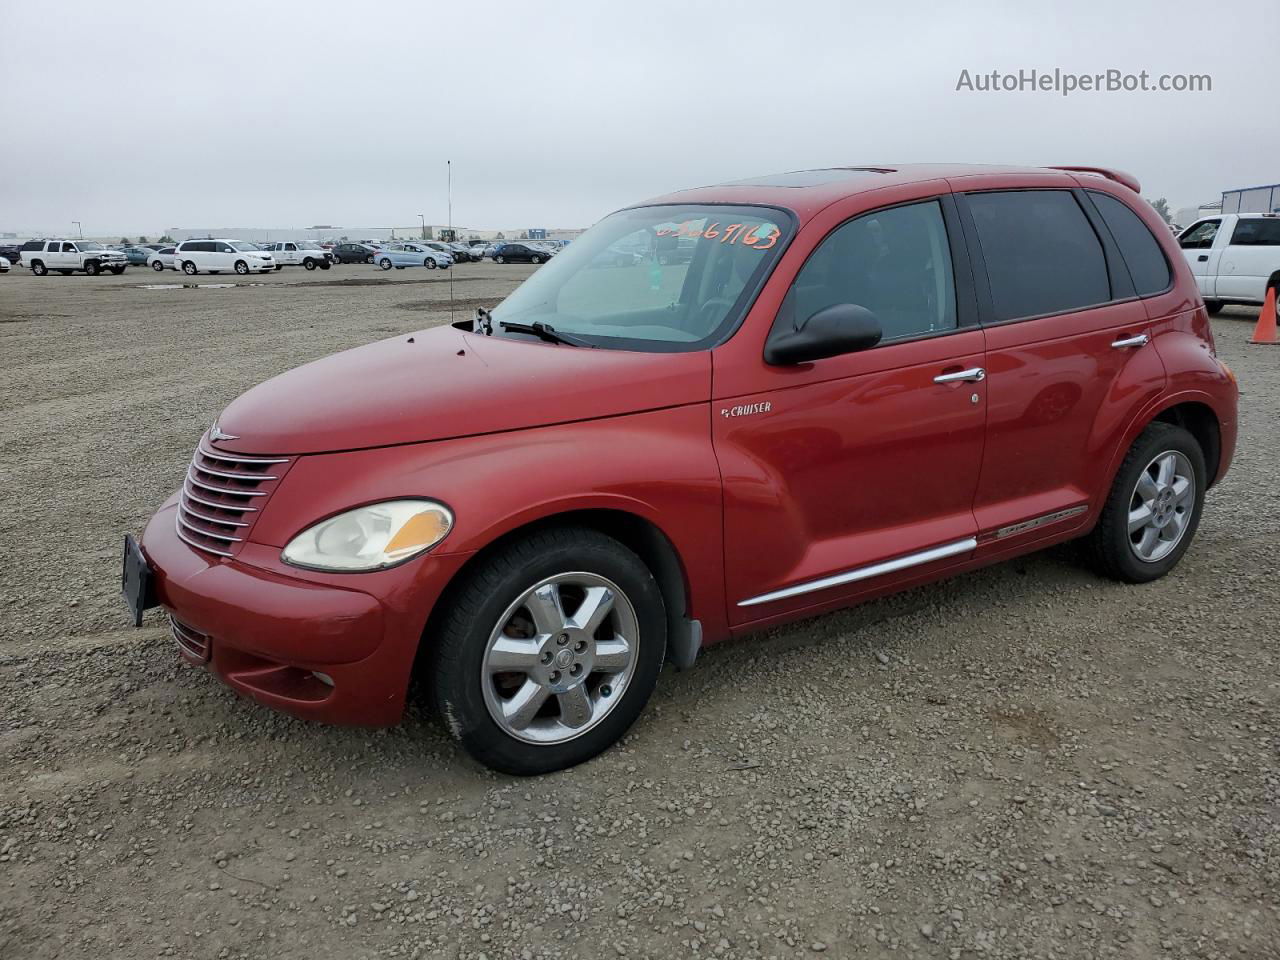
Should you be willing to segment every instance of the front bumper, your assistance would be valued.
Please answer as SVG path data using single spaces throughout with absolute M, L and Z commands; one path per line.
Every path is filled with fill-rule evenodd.
M 466 555 L 429 556 L 377 574 L 319 575 L 315 580 L 278 562 L 279 548 L 247 543 L 235 559 L 222 559 L 190 547 L 176 535 L 176 495 L 155 514 L 142 537 L 141 548 L 152 575 L 155 599 L 170 614 L 179 651 L 187 661 L 203 665 L 234 690 L 262 704 L 302 718 L 347 725 L 380 726 L 396 724 L 402 715 L 410 676 L 428 613 L 451 578 L 466 560 Z

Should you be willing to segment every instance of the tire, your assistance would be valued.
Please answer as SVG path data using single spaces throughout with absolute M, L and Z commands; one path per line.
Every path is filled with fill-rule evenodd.
M 322 270 L 327 270 L 331 269 L 332 264 L 327 258 L 323 261 L 320 261 L 318 265 L 319 265 Z
M 367 264 L 373 264 L 375 261 L 375 257 L 372 255 L 368 255 L 364 261 Z
M 1085 543 L 1091 566 L 1101 575 L 1128 583 L 1146 583 L 1164 576 L 1178 563 L 1194 538 L 1202 512 L 1207 476 L 1203 452 L 1194 437 L 1186 430 L 1170 423 L 1152 422 L 1140 434 L 1121 463 L 1097 524 Z M 1172 481 L 1166 483 L 1162 466 L 1172 463 Z M 1191 489 L 1178 491 L 1179 481 L 1190 481 Z M 1142 521 L 1144 511 L 1148 521 L 1130 531 L 1131 525 Z
M 535 255 L 531 258 L 531 262 L 535 265 L 539 265 L 543 262 L 541 257 Z
M 317 266 L 317 262 L 309 257 L 304 259 L 303 264 L 304 268 L 309 271 L 314 271 Z
M 506 261 L 503 256 L 494 256 L 494 262 L 500 264 L 504 264 Z
M 385 271 L 387 271 L 391 269 L 393 265 L 392 261 L 388 258 L 383 258 L 379 263 L 380 268 Z
M 619 542 L 585 527 L 542 531 L 501 548 L 466 579 L 446 608 L 431 651 L 431 687 L 437 707 L 453 735 L 478 762 L 504 773 L 522 776 L 543 774 L 570 767 L 596 756 L 622 737 L 642 711 L 656 683 L 667 645 L 665 605 L 657 582 L 640 558 Z M 614 595 L 600 628 L 590 635 L 550 604 L 538 604 L 544 620 L 535 628 L 533 608 L 522 603 L 536 589 L 560 596 L 563 607 L 577 611 L 599 587 Z M 529 689 L 538 702 L 537 713 L 509 722 L 498 719 L 521 693 L 504 694 Z M 505 639 L 512 670 L 495 669 L 491 656 L 491 642 Z M 617 672 L 599 671 L 596 662 L 606 641 Z M 576 707 L 588 711 L 580 723 L 565 723 Z M 597 640 L 602 629 L 613 633 L 613 641 Z M 513 629 L 532 638 L 523 642 L 514 638 Z M 581 679 L 569 679 L 576 669 Z
M 1210 316 L 1214 316 L 1219 314 L 1225 306 L 1224 302 L 1220 300 L 1206 300 L 1205 303 L 1207 311 Z
M 98 262 L 92 260 L 85 263 L 84 270 L 88 276 L 97 276 L 100 272 L 100 266 Z
M 58 272 L 61 276 L 70 276 L 73 271 L 65 269 L 59 269 Z
M 431 258 L 425 258 L 424 261 L 424 267 L 432 270 L 436 269 L 437 263 Z
M 157 260 L 152 262 L 152 266 L 153 270 L 157 272 L 161 272 L 165 269 L 164 265 L 161 261 Z
M 274 264 L 274 270 L 278 272 L 278 271 L 282 271 L 283 267 L 284 266 L 280 264 L 276 264 L 275 266 Z
M 34 275 L 39 276 L 44 276 L 48 274 L 48 269 L 42 261 L 36 260 L 31 262 L 31 270 Z
M 237 260 L 234 265 L 235 272 L 240 275 L 247 275 L 249 271 L 248 263 L 242 260 Z
M 197 274 L 198 272 L 197 268 L 193 261 L 186 261 L 182 263 L 182 270 L 186 275 L 193 276 Z
M 113 275 L 122 275 L 125 271 L 126 267 L 124 266 L 118 266 L 110 268 Z

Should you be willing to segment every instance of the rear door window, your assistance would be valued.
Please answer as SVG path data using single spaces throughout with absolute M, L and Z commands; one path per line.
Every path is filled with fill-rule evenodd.
M 977 232 L 990 285 L 994 319 L 998 322 L 1066 312 L 1103 304 L 1111 299 L 1109 278 L 1103 247 L 1076 198 L 1068 190 L 1028 190 L 969 194 L 967 198 Z
M 1144 223 L 1125 203 L 1106 193 L 1090 191 L 1089 196 L 1097 208 L 1118 246 L 1130 273 L 1138 296 L 1148 296 L 1166 290 L 1172 281 L 1172 272 L 1158 242 Z
M 1249 218 L 1240 220 L 1235 227 L 1230 242 L 1231 246 L 1280 246 L 1280 218 Z

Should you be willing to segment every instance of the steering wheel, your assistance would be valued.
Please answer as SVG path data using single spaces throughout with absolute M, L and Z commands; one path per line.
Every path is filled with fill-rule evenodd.
M 721 316 L 730 309 L 736 300 L 724 297 L 713 297 L 703 303 L 697 312 L 696 319 L 699 329 L 710 333 L 710 325 L 706 322 L 712 318 L 711 309 L 719 307 L 723 308 Z

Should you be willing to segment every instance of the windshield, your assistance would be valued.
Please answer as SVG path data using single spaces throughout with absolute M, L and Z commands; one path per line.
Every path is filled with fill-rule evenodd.
M 78 240 L 76 243 L 78 249 L 82 252 L 104 250 L 106 249 L 101 243 L 88 241 Z
M 240 241 L 231 241 L 230 244 L 235 250 L 244 252 L 260 250 L 261 248 L 257 245 L 252 243 Z
M 298 241 L 296 246 L 300 249 L 304 249 L 313 250 L 322 249 L 318 243 L 307 241 Z
M 790 234 L 790 217 L 773 208 L 711 205 L 675 205 L 625 209 L 606 218 L 562 250 L 492 311 L 494 333 L 503 336 L 501 323 L 546 323 L 559 332 L 587 339 L 594 345 L 637 350 L 695 350 L 714 344 L 734 325 L 776 260 Z

